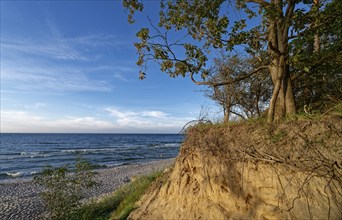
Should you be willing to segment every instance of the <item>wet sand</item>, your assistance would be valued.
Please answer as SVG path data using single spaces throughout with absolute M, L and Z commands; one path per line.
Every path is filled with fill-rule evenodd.
M 0 219 L 5 220 L 9 219 L 22 220 L 46 219 L 48 215 L 45 209 L 42 201 L 39 196 L 39 194 L 42 190 L 42 188 L 33 183 L 32 180 L 19 180 L 15 182 L 0 183 Z M 160 161 L 141 164 L 123 166 L 112 168 L 96 170 L 97 173 L 96 178 L 97 186 L 88 193 L 86 199 L 96 199 L 109 194 L 119 187 L 129 182 L 131 177 L 139 175 L 145 175 L 158 170 L 162 170 L 173 164 L 174 159 L 169 159 Z

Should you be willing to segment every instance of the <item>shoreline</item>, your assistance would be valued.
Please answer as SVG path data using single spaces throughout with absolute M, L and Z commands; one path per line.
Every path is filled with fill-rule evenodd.
M 44 209 L 44 205 L 39 196 L 39 194 L 42 190 L 42 188 L 33 183 L 32 179 L 20 179 L 12 182 L 0 182 L 0 219 L 6 220 L 9 219 L 42 219 L 46 218 L 47 214 L 46 210 Z M 129 182 L 132 177 L 140 175 L 146 175 L 154 171 L 163 170 L 173 164 L 176 158 L 162 160 L 149 162 L 129 165 L 125 165 L 111 168 L 97 169 L 93 170 L 98 174 L 94 177 L 98 184 L 91 191 L 87 192 L 85 200 L 99 199 L 111 193 L 123 185 Z
M 121 167 L 131 166 L 142 165 L 146 164 L 159 162 L 162 161 L 173 160 L 176 158 L 169 158 L 165 159 L 161 158 L 162 159 L 158 159 L 152 160 L 142 161 L 131 163 L 124 163 L 116 165 L 111 166 L 101 165 L 92 169 L 92 171 L 97 172 L 101 172 L 104 170 L 108 170 L 115 169 Z M 14 177 L 6 178 L 0 178 L 0 185 L 7 184 L 27 182 L 29 182 L 33 180 L 35 175 L 39 173 L 35 171 L 33 175 L 26 175 Z M 73 173 L 72 171 L 68 171 L 68 173 Z

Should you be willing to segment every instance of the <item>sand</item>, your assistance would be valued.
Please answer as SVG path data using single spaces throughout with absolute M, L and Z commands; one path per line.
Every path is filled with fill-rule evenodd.
M 40 197 L 39 194 L 42 190 L 42 188 L 33 183 L 32 179 L 26 180 L 19 180 L 15 182 L 0 183 L 0 219 L 4 220 L 11 219 L 11 220 L 16 219 L 28 219 L 32 220 L 37 219 L 47 219 L 48 214 Z M 141 164 L 123 166 L 107 169 L 96 170 L 97 173 L 96 180 L 99 184 L 87 194 L 87 200 L 99 198 L 109 194 L 126 183 L 130 182 L 130 178 L 139 175 L 145 175 L 157 170 L 162 170 L 174 163 L 174 158 L 160 161 Z

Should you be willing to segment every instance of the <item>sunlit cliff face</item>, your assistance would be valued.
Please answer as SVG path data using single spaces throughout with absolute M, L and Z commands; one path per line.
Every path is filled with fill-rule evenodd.
M 140 201 L 139 208 L 130 215 L 131 219 L 226 219 L 230 218 L 245 219 L 283 219 L 292 218 L 305 219 L 310 218 L 325 219 L 329 217 L 333 219 L 340 219 L 342 215 L 341 211 L 342 197 L 341 176 L 327 177 L 328 170 L 332 169 L 341 174 L 341 169 L 337 166 L 317 169 L 317 165 L 323 162 L 342 164 L 341 158 L 336 153 L 341 149 L 336 140 L 340 140 L 339 133 L 341 129 L 341 119 L 327 119 L 323 121 L 301 121 L 285 123 L 275 127 L 268 127 L 262 123 L 243 123 L 227 127 L 216 125 L 200 125 L 190 130 L 186 140 L 181 147 L 181 151 L 171 172 L 166 180 L 156 183 L 155 187 Z M 331 190 L 326 190 L 327 186 Z

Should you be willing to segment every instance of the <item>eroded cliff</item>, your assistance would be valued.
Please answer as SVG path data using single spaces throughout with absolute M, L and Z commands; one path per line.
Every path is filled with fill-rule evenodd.
M 139 202 L 139 208 L 132 212 L 129 218 L 134 219 L 342 219 L 342 148 L 341 144 L 342 124 L 341 118 L 336 117 L 317 121 L 295 121 L 271 126 L 265 123 L 245 123 L 228 126 L 216 125 L 199 125 L 190 129 L 173 168 L 165 178 L 157 182 Z

